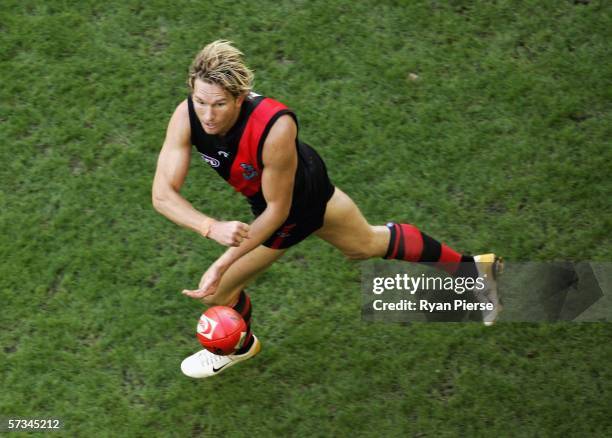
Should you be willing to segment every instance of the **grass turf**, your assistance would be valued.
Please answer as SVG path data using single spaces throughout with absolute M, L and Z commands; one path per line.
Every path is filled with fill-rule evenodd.
M 360 321 L 359 264 L 345 261 L 338 252 L 314 238 L 293 249 L 252 287 L 255 327 L 265 346 L 261 356 L 210 381 L 192 381 L 179 374 L 179 361 L 198 347 L 193 332 L 201 308 L 178 293 L 193 284 L 222 250 L 161 218 L 150 207 L 150 184 L 169 114 L 187 93 L 184 83 L 189 62 L 203 44 L 219 37 L 234 40 L 256 72 L 256 90 L 293 106 L 300 118 L 302 139 L 315 146 L 327 162 L 333 181 L 353 197 L 373 223 L 404 219 L 464 252 L 495 251 L 512 260 L 610 260 L 610 100 L 610 5 L 602 1 L 447 2 L 425 1 L 125 2 L 5 1 L 0 5 L 0 143 L 0 257 L 0 291 L 3 304 L 0 338 L 0 416 L 61 417 L 69 435 L 284 435 L 307 436 L 354 435 L 475 436 L 486 435 L 577 436 L 610 435 L 610 326 L 606 324 L 504 324 L 487 330 L 479 325 L 367 324 Z M 249 220 L 247 205 L 196 158 L 183 194 L 204 212 L 220 218 Z

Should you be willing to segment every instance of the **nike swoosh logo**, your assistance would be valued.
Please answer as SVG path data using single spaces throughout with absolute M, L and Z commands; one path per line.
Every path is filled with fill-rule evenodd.
M 213 365 L 213 371 L 214 373 L 218 372 L 228 365 L 229 365 L 230 362 L 229 362 L 225 364 L 219 368 L 215 368 Z

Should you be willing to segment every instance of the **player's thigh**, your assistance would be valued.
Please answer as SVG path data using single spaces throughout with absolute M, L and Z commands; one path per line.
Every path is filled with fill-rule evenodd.
M 384 255 L 387 249 L 389 237 L 389 232 L 386 226 L 373 226 L 369 224 L 353 200 L 340 189 L 336 188 L 334 194 L 327 205 L 323 226 L 314 234 L 327 241 L 339 249 L 349 258 L 361 259 Z
M 203 299 L 204 303 L 210 305 L 233 305 L 242 289 L 264 271 L 284 254 L 287 250 L 281 250 L 273 249 L 260 245 L 233 263 L 225 273 L 220 282 L 216 293 Z

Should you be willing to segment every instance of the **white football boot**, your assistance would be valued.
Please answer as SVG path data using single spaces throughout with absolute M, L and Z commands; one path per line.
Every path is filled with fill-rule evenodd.
M 482 303 L 493 303 L 493 310 L 486 310 L 482 311 L 483 317 L 483 321 L 486 326 L 490 326 L 494 324 L 499 314 L 502 310 L 502 305 L 501 300 L 498 294 L 497 283 L 497 277 L 503 270 L 503 263 L 502 259 L 492 254 L 488 254 L 478 255 L 474 256 L 479 276 L 483 278 L 485 287 L 482 291 L 476 291 L 475 296 L 478 301 Z
M 245 360 L 249 359 L 259 353 L 261 349 L 261 344 L 255 335 L 253 335 L 254 341 L 251 347 L 246 353 L 239 355 L 234 354 L 225 356 L 217 355 L 205 349 L 202 350 L 184 359 L 181 365 L 181 369 L 184 374 L 193 378 L 204 378 L 214 376 L 234 365 Z

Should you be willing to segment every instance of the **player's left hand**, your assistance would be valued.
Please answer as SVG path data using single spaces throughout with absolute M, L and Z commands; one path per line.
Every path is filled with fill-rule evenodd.
M 213 294 L 216 292 L 223 274 L 221 270 L 217 268 L 213 265 L 204 273 L 199 284 L 198 289 L 192 290 L 186 289 L 182 291 L 183 294 L 195 299 L 200 299 Z

